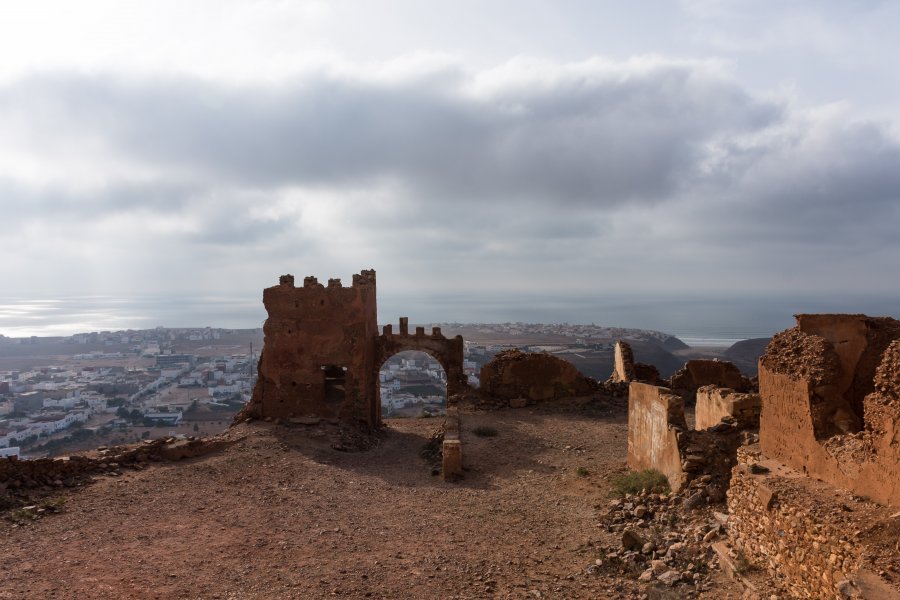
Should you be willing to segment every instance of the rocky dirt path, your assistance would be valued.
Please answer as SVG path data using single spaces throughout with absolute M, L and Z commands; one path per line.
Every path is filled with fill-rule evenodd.
M 599 526 L 596 506 L 608 504 L 607 474 L 624 466 L 627 427 L 624 415 L 520 409 L 462 415 L 462 432 L 467 473 L 460 483 L 446 483 L 435 477 L 418 452 L 439 424 L 437 419 L 390 420 L 387 434 L 375 449 L 351 453 L 332 450 L 326 433 L 317 428 L 288 428 L 266 423 L 243 424 L 233 431 L 244 439 L 215 455 L 100 479 L 78 492 L 67 492 L 64 511 L 21 526 L 0 520 L 0 599 L 65 598 L 216 598 L 220 599 L 319 598 L 449 599 L 502 598 L 678 598 L 677 593 L 647 590 L 631 579 L 586 573 L 602 546 L 615 540 Z M 721 577 L 715 591 L 700 596 L 721 600 L 740 597 Z M 479 426 L 495 428 L 497 437 L 477 437 L 472 431 Z

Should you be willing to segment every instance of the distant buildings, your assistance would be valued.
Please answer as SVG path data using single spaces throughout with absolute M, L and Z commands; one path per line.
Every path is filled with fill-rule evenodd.
M 158 329 L 153 330 L 81 334 L 65 338 L 62 342 L 87 346 L 86 351 L 70 355 L 70 362 L 64 366 L 48 366 L 19 371 L 0 372 L 0 456 L 16 455 L 50 437 L 58 437 L 79 426 L 92 432 L 115 425 L 126 426 L 129 422 L 152 423 L 163 426 L 176 426 L 182 423 L 183 413 L 192 401 L 223 406 L 217 399 L 226 398 L 228 402 L 246 401 L 253 386 L 256 356 L 240 355 L 206 356 L 174 351 L 174 345 L 183 341 L 219 340 L 231 330 L 204 329 Z M 160 404 L 158 397 L 163 390 L 174 387 L 203 388 L 203 395 L 181 403 Z M 97 351 L 91 345 L 113 345 L 109 350 Z M 153 366 L 133 366 L 147 364 L 148 351 L 154 357 Z M 16 339 L 2 338 L 0 344 L 18 343 Z

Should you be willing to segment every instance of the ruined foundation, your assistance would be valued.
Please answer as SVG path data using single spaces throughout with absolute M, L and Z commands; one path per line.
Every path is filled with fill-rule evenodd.
M 497 354 L 492 361 L 483 366 L 480 372 L 481 390 L 484 394 L 509 403 L 513 407 L 521 407 L 538 402 L 591 394 L 595 389 L 594 382 L 580 373 L 575 366 L 568 362 L 552 355 L 539 353 L 526 353 L 519 350 L 507 350 Z
M 783 592 L 794 598 L 841 598 L 900 599 L 900 485 L 900 321 L 885 317 L 875 318 L 862 315 L 797 315 L 797 326 L 775 335 L 760 362 L 760 444 L 741 447 L 728 494 L 731 513 L 729 528 L 733 548 L 746 558 L 751 566 L 766 569 Z
M 900 507 L 900 341 L 900 321 L 889 318 L 873 318 L 862 315 L 797 315 L 797 327 L 775 335 L 760 363 L 760 393 L 762 398 L 760 445 L 763 454 L 803 473 L 887 505 Z
M 730 362 L 711 359 L 694 359 L 686 362 L 683 367 L 673 374 L 668 383 L 668 387 L 691 401 L 697 390 L 703 386 L 712 385 L 723 388 L 727 388 L 741 392 L 750 392 L 750 380 L 742 375 L 739 369 Z
M 761 403 L 759 394 L 743 393 L 736 392 L 729 388 L 722 388 L 711 384 L 698 389 L 696 393 L 695 422 L 695 429 L 700 430 L 707 429 L 715 426 L 727 418 L 732 418 L 737 422 L 739 427 L 746 429 L 757 429 L 759 425 Z
M 897 569 L 900 557 L 896 544 L 900 536 L 900 520 L 889 518 L 892 511 L 874 504 L 849 497 L 845 492 L 809 478 L 779 462 L 765 459 L 757 446 L 748 446 L 738 450 L 738 464 L 735 468 L 728 494 L 729 519 L 727 528 L 732 546 L 740 558 L 754 567 L 768 570 L 771 583 L 792 598 L 827 599 L 865 598 L 871 600 L 900 600 L 900 587 L 878 574 L 892 572 L 895 579 L 900 579 Z

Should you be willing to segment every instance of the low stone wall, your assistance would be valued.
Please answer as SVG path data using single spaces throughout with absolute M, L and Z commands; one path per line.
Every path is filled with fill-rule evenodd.
M 846 493 L 809 478 L 776 461 L 766 459 L 760 454 L 758 445 L 740 447 L 727 496 L 730 514 L 727 527 L 733 549 L 753 567 L 767 570 L 772 578 L 771 583 L 791 598 L 822 599 L 862 598 L 884 600 L 900 598 L 900 585 L 878 574 L 893 572 L 894 579 L 900 577 L 900 562 L 895 546 L 900 523 L 889 515 L 890 510 L 874 503 L 850 499 Z
M 736 420 L 740 428 L 750 428 L 755 429 L 759 428 L 760 408 L 760 398 L 759 394 L 739 393 L 729 388 L 723 388 L 712 385 L 702 387 L 697 390 L 695 414 L 695 429 L 700 430 L 715 426 L 726 417 L 731 417 Z
M 95 451 L 87 455 L 75 455 L 68 457 L 21 460 L 14 458 L 0 458 L 0 494 L 23 495 L 31 489 L 76 486 L 94 475 L 107 473 L 118 475 L 123 468 L 143 468 L 147 462 L 164 461 L 174 461 L 203 455 L 217 450 L 235 441 L 221 436 L 211 438 L 189 439 L 163 438 L 144 442 L 135 446 L 114 447 Z

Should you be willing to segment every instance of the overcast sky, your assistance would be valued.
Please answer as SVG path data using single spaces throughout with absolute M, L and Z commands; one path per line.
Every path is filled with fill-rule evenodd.
M 779 295 L 828 295 L 854 290 L 897 297 L 900 269 L 900 2 L 869 0 L 507 1 L 156 1 L 27 1 L 0 7 L 0 289 L 0 299 L 75 296 L 226 296 L 253 303 L 283 273 L 345 279 L 364 268 L 376 268 L 381 297 L 456 295 L 753 293 Z

